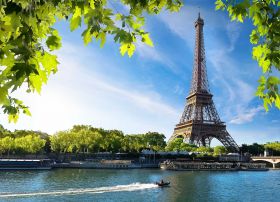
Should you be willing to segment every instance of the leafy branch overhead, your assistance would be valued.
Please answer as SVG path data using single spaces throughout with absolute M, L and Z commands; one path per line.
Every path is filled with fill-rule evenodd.
M 89 43 L 94 39 L 100 42 L 102 48 L 108 35 L 113 35 L 115 42 L 120 43 L 120 53 L 123 55 L 127 53 L 130 58 L 134 54 L 136 41 L 141 41 L 152 47 L 153 45 L 148 33 L 143 30 L 145 19 L 142 13 L 157 14 L 164 9 L 171 11 L 178 11 L 182 5 L 181 0 L 146 0 L 142 1 L 134 0 L 122 0 L 119 2 L 112 0 L 0 0 L 0 105 L 2 106 L 3 112 L 9 116 L 9 121 L 17 121 L 18 117 L 21 112 L 30 115 L 28 107 L 24 105 L 22 101 L 12 97 L 12 93 L 21 87 L 29 93 L 34 92 L 40 93 L 43 84 L 46 84 L 50 75 L 56 73 L 59 62 L 56 55 L 51 52 L 61 47 L 61 38 L 58 32 L 53 26 L 57 20 L 66 20 L 70 22 L 70 30 L 73 31 L 85 23 L 85 29 L 82 34 L 85 45 Z M 127 7 L 129 11 L 127 15 L 120 13 L 115 9 L 114 4 Z
M 143 30 L 143 26 L 145 22 L 144 13 L 153 14 L 157 14 L 164 9 L 171 11 L 179 11 L 182 5 L 183 0 L 123 0 L 119 1 L 113 0 L 0 0 L 0 105 L 4 113 L 8 115 L 10 121 L 16 122 L 20 113 L 30 114 L 28 107 L 24 105 L 22 101 L 12 96 L 13 92 L 20 88 L 24 89 L 27 93 L 34 92 L 40 93 L 43 84 L 46 84 L 50 75 L 56 73 L 58 64 L 59 64 L 57 57 L 53 52 L 61 47 L 61 38 L 58 32 L 53 26 L 57 20 L 68 20 L 72 32 L 83 24 L 85 25 L 82 35 L 84 43 L 87 44 L 95 40 L 100 41 L 101 48 L 106 41 L 106 37 L 109 35 L 113 36 L 115 41 L 120 44 L 120 53 L 123 55 L 127 54 L 130 58 L 135 50 L 137 41 L 140 41 L 152 47 L 153 45 L 148 33 Z M 232 20 L 236 20 L 242 22 L 247 17 L 251 19 L 255 27 L 250 36 L 251 43 L 255 45 L 253 49 L 253 58 L 258 61 L 263 70 L 263 74 L 259 81 L 259 86 L 256 95 L 263 99 L 266 110 L 268 110 L 268 106 L 274 105 L 280 109 L 280 105 L 279 86 L 280 82 L 279 77 L 273 75 L 280 70 L 280 52 L 279 48 L 280 38 L 279 1 L 273 0 L 216 0 L 216 9 L 227 10 Z M 128 14 L 120 13 L 115 7 L 116 5 L 128 8 Z
M 280 4 L 280 0 L 245 0 L 241 1 L 233 0 L 216 0 L 216 9 L 227 10 L 232 20 L 243 22 L 247 18 L 251 19 L 252 22 L 255 27 L 252 31 L 250 37 L 250 41 L 254 46 L 252 52 L 252 57 L 256 60 L 263 71 L 263 75 L 259 78 L 259 85 L 257 89 L 256 95 L 263 99 L 265 109 L 268 111 L 269 106 L 275 105 L 280 110 L 280 96 L 279 92 L 280 78 L 274 75 L 279 75 L 280 67 L 280 9 L 279 11 Z

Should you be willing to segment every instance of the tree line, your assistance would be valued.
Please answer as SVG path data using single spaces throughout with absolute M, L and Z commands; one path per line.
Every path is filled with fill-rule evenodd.
M 57 154 L 74 153 L 85 153 L 108 152 L 116 153 L 120 152 L 129 153 L 138 153 L 145 149 L 156 151 L 168 151 L 172 152 L 182 151 L 202 153 L 208 155 L 213 155 L 215 156 L 228 153 L 228 149 L 223 146 L 217 146 L 213 148 L 209 147 L 199 147 L 195 145 L 185 143 L 182 138 L 178 138 L 170 142 L 166 143 L 164 135 L 156 132 L 148 132 L 144 134 L 125 134 L 119 130 L 106 130 L 101 128 L 97 128 L 87 125 L 74 125 L 71 129 L 58 132 L 52 135 L 38 131 L 22 130 L 16 130 L 12 132 L 0 125 L 0 155 L 8 155 L 13 154 L 17 155 L 32 154 L 47 154 L 52 152 Z M 280 142 L 271 142 L 273 143 L 259 144 L 255 143 L 251 145 L 243 144 L 240 148 L 241 153 L 249 153 L 253 155 L 258 155 L 263 154 L 265 149 L 269 151 L 270 154 L 276 155 L 280 155 Z

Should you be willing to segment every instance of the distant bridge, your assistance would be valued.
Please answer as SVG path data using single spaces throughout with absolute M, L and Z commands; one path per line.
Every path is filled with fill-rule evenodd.
M 280 163 L 280 156 L 269 156 L 263 157 L 257 156 L 253 156 L 250 158 L 254 161 L 265 161 L 271 163 L 272 163 L 274 169 L 275 167 L 276 169 L 276 164 Z

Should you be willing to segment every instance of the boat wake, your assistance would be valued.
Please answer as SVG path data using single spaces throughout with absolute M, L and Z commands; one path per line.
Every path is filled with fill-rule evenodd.
M 158 186 L 154 184 L 150 183 L 148 184 L 135 183 L 131 184 L 125 185 L 120 185 L 108 187 L 89 188 L 83 189 L 71 189 L 54 191 L 44 192 L 40 192 L 26 193 L 28 192 L 22 193 L 1 193 L 0 191 L 0 198 L 20 197 L 25 197 L 44 196 L 51 196 L 68 195 L 87 194 L 96 194 L 112 192 L 125 192 L 142 190 L 149 189 L 157 188 Z

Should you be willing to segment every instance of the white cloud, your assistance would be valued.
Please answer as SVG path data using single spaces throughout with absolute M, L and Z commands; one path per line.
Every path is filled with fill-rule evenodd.
M 185 88 L 181 87 L 179 84 L 175 85 L 174 92 L 174 93 L 179 95 L 183 95 L 184 89 Z
M 138 133 L 150 131 L 158 131 L 163 133 L 167 136 L 171 135 L 175 123 L 179 117 L 179 113 L 170 105 L 162 100 L 161 95 L 152 88 L 143 87 L 137 83 L 126 81 L 124 77 L 119 78 L 105 72 L 101 73 L 100 68 L 105 68 L 105 66 L 116 66 L 113 61 L 106 60 L 106 56 L 99 54 L 95 50 L 87 51 L 80 47 L 65 42 L 62 50 L 58 51 L 60 62 L 59 72 L 50 78 L 48 85 L 43 88 L 41 96 L 34 94 L 28 94 L 21 92 L 17 92 L 17 96 L 26 102 L 24 103 L 31 107 L 32 117 L 21 116 L 17 124 L 9 124 L 6 117 L 0 114 L 1 124 L 10 129 L 24 129 L 41 130 L 49 133 L 53 133 L 59 130 L 64 130 L 69 128 L 76 124 L 89 124 L 98 127 L 103 127 L 109 129 L 120 129 L 127 133 Z
M 241 27 L 239 23 L 237 22 L 228 22 L 226 26 L 227 35 L 230 42 L 230 45 L 228 51 L 230 52 L 234 50 L 235 49 L 235 45 L 240 35 Z
M 177 73 L 178 73 L 178 71 L 175 64 L 170 60 L 168 56 L 164 55 L 164 53 L 158 50 L 157 47 L 158 46 L 152 47 L 151 47 L 143 43 L 138 41 L 136 44 L 136 53 L 139 57 L 150 61 L 152 60 L 160 63 L 164 65 L 164 67 L 168 67 L 172 72 Z
M 192 51 L 194 47 L 195 35 L 194 23 L 198 17 L 198 8 L 199 7 L 186 5 L 177 13 L 163 12 L 157 17 L 163 22 L 164 22 L 171 32 L 177 35 L 185 41 Z M 200 8 L 200 14 L 201 16 L 204 20 L 207 31 L 204 27 L 204 31 L 209 32 L 213 31 L 217 29 L 224 29 L 227 23 L 227 21 L 221 14 L 211 10 L 207 9 Z M 214 14 L 212 13 L 215 12 Z
M 259 112 L 264 111 L 264 110 L 263 106 L 257 106 L 259 107 L 249 109 L 245 111 L 241 112 L 235 117 L 230 121 L 230 123 L 235 124 L 241 124 L 249 122 L 251 122 L 253 119 Z

